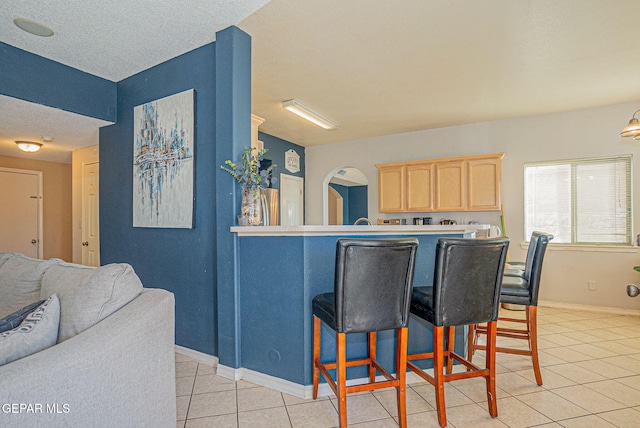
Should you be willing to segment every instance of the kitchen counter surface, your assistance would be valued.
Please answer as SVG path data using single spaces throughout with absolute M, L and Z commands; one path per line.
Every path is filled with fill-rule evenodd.
M 491 226 L 487 224 L 474 224 L 472 225 L 356 225 L 331 225 L 327 226 L 323 225 L 289 226 L 231 226 L 230 231 L 241 236 L 330 236 L 345 234 L 371 235 L 388 234 L 400 235 L 431 234 L 465 234 L 474 232 L 478 230 L 487 230 Z

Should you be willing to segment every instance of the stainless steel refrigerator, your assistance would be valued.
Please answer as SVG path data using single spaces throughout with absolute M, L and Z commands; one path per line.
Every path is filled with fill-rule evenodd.
M 266 226 L 274 226 L 279 225 L 279 193 L 278 189 L 267 188 L 261 190 L 261 197 L 263 212 L 263 224 Z

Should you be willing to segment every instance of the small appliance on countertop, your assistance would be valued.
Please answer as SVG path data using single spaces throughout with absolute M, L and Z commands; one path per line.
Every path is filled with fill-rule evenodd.
M 380 218 L 376 221 L 378 225 L 406 225 L 406 219 L 394 218 Z

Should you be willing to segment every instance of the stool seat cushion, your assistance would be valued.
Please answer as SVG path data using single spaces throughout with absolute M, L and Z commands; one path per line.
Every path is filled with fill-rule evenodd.
M 312 314 L 318 317 L 326 324 L 334 330 L 336 330 L 335 305 L 335 297 L 334 293 L 323 293 L 315 296 L 312 301 Z
M 504 276 L 502 281 L 501 296 L 508 295 L 512 296 L 527 297 L 529 296 L 529 282 L 524 279 L 520 277 L 510 276 Z
M 433 286 L 425 286 L 423 287 L 414 287 L 412 291 L 411 312 L 419 317 L 429 321 L 434 319 L 433 300 Z
M 508 269 L 504 269 L 504 276 L 512 276 L 525 278 L 525 270 L 521 269 L 514 268 L 510 268 Z
M 524 305 L 533 305 L 529 285 L 529 281 L 525 280 L 524 278 L 512 276 L 504 276 L 503 279 L 500 297 L 500 302 L 504 303 Z

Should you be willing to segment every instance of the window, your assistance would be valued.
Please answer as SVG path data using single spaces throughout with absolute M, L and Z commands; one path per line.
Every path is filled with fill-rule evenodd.
M 554 235 L 553 243 L 582 244 L 608 244 L 631 245 L 631 155 L 618 157 L 531 163 L 525 164 L 525 233 L 528 238 L 534 230 L 548 232 Z

